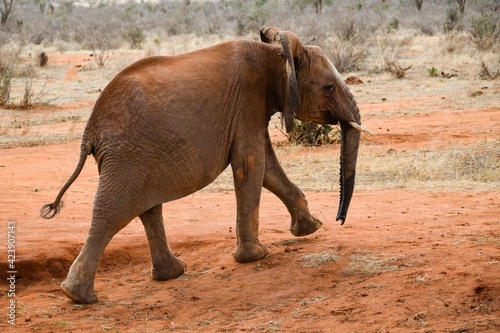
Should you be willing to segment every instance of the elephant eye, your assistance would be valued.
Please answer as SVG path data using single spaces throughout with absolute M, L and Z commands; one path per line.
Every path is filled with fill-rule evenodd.
M 330 94 L 334 92 L 335 88 L 333 84 L 328 84 L 323 87 L 324 92 Z

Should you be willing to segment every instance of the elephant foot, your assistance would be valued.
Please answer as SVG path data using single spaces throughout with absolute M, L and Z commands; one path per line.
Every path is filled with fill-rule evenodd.
M 311 215 L 306 215 L 308 216 L 303 216 L 299 218 L 292 218 L 291 225 L 291 230 L 290 228 L 292 234 L 297 237 L 301 236 L 305 236 L 313 233 L 317 230 L 322 226 L 322 222 L 318 219 Z
M 76 283 L 67 277 L 66 280 L 62 282 L 61 287 L 64 294 L 72 300 L 77 303 L 84 304 L 88 304 L 97 302 L 98 300 L 97 296 L 94 291 L 92 285 L 87 286 L 83 286 L 80 284 Z
M 243 246 L 239 244 L 234 255 L 235 260 L 240 263 L 244 263 L 249 262 L 256 261 L 264 257 L 269 254 L 267 247 L 263 243 L 257 242 L 252 244 L 249 246 Z
M 173 256 L 172 262 L 169 263 L 160 267 L 153 267 L 152 272 L 152 279 L 158 281 L 163 281 L 176 278 L 183 275 L 186 267 L 186 263 L 182 260 Z

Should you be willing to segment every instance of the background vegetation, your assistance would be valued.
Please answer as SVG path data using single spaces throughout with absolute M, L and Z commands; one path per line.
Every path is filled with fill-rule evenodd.
M 414 88 L 405 88 L 395 81 L 405 79 L 408 72 L 414 75 L 409 79 L 431 80 L 420 86 L 419 98 L 428 93 L 445 95 L 459 107 L 471 107 L 462 99 L 472 80 L 484 79 L 493 80 L 500 76 L 500 3 L 496 0 L 297 0 L 133 1 L 92 0 L 84 2 L 69 0 L 0 0 L 0 148 L 21 145 L 38 145 L 77 139 L 90 112 L 91 106 L 106 83 L 122 68 L 139 57 L 157 54 L 175 54 L 234 38 L 257 39 L 260 26 L 271 25 L 296 32 L 305 43 L 320 45 L 344 75 L 354 74 L 384 80 L 384 89 L 411 98 Z M 360 163 L 367 184 L 379 183 L 384 186 L 404 187 L 413 182 L 469 181 L 498 184 L 500 169 L 496 143 L 464 149 L 458 147 L 433 154 L 422 152 L 399 152 L 364 154 Z M 296 122 L 294 134 L 287 136 L 289 142 L 310 145 L 339 143 L 338 131 L 335 127 Z M 329 169 L 320 157 L 311 156 L 298 165 L 295 159 L 288 164 L 286 155 L 281 157 L 290 175 L 296 179 L 308 169 L 321 176 L 304 185 L 305 179 L 298 179 L 307 190 L 332 190 L 329 186 L 337 181 L 325 182 L 323 169 Z M 79 71 L 78 80 L 64 80 L 64 74 L 55 74 L 56 66 L 51 67 L 51 58 L 61 53 L 84 54 L 89 60 Z M 455 171 L 441 179 L 434 178 L 436 165 L 453 165 Z M 359 102 L 375 93 L 373 83 L 370 87 L 353 88 Z M 463 62 L 478 67 L 474 74 L 455 70 Z M 69 109 L 36 113 L 37 109 L 50 110 L 53 100 Z M 459 72 L 461 77 L 451 85 L 429 83 L 456 76 Z M 398 115 L 425 111 L 408 109 L 396 111 Z M 71 123 L 70 130 L 56 129 L 61 123 Z M 484 99 L 484 106 L 498 107 L 498 103 Z M 424 50 L 430 46 L 440 48 L 423 56 Z M 416 169 L 415 161 L 431 161 Z M 287 151 L 292 148 L 281 146 L 277 151 Z M 445 63 L 449 64 L 445 72 L 441 67 Z M 294 166 L 301 169 L 294 176 Z M 44 129 L 42 135 L 35 128 Z
M 399 29 L 410 29 L 416 33 L 431 35 L 442 32 L 451 35 L 458 32 L 465 32 L 479 50 L 499 50 L 500 28 L 500 3 L 496 0 L 404 0 L 251 0 L 177 1 L 157 0 L 147 1 L 91 0 L 78 2 L 74 0 L 1 0 L 0 49 L 11 42 L 20 45 L 33 44 L 47 46 L 56 44 L 61 52 L 71 48 L 82 48 L 101 53 L 125 46 L 140 48 L 147 42 L 159 43 L 173 36 L 186 34 L 232 36 L 256 35 L 259 28 L 266 24 L 294 31 L 300 35 L 306 43 L 316 43 L 325 48 L 341 72 L 367 67 L 365 60 L 369 55 L 367 45 L 378 45 L 380 50 L 389 53 L 395 42 L 395 37 L 386 42 L 387 36 L 396 35 Z M 383 54 L 385 67 L 395 60 L 388 54 Z
M 140 1 L 124 0 L 0 0 L 0 107 L 30 108 L 41 93 L 33 91 L 32 79 L 38 74 L 32 65 L 44 66 L 48 60 L 44 49 L 51 47 L 60 52 L 71 50 L 88 50 L 97 68 L 104 68 L 118 48 L 141 49 L 146 47 L 146 55 L 158 54 L 164 41 L 180 36 L 193 36 L 201 37 L 216 36 L 220 39 L 244 37 L 257 38 L 257 30 L 264 25 L 273 25 L 296 32 L 307 44 L 316 44 L 322 47 L 341 73 L 361 70 L 390 72 L 397 78 L 404 78 L 410 66 L 401 64 L 400 56 L 411 36 L 443 34 L 449 40 L 465 35 L 477 53 L 476 57 L 481 58 L 484 53 L 500 52 L 500 3 L 496 0 L 265 0 L 216 0 L 212 1 L 202 0 L 144 0 Z M 334 132 L 325 136 L 321 133 L 330 132 L 331 128 L 315 128 L 297 124 L 296 131 L 312 129 L 304 135 L 310 145 L 335 142 Z M 12 79 L 23 79 L 25 90 L 22 97 L 14 103 L 10 98 Z M 486 64 L 482 61 L 478 70 L 484 79 L 499 77 L 498 64 Z M 33 53 L 31 46 L 36 46 L 32 64 L 20 60 L 24 50 Z M 429 75 L 438 77 L 439 73 L 433 66 L 429 71 Z M 301 142 L 295 137 L 289 140 L 293 142 Z M 464 43 L 449 48 L 464 47 Z

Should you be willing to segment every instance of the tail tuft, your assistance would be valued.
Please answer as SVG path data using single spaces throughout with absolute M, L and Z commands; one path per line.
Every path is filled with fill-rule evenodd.
M 40 213 L 40 217 L 47 219 L 51 219 L 60 212 L 60 210 L 63 206 L 62 198 L 64 194 L 76 179 L 79 175 L 84 165 L 88 155 L 92 150 L 92 145 L 86 145 L 82 144 L 79 161 L 76 168 L 71 176 L 64 185 L 59 192 L 54 202 L 45 205 L 41 208 Z
M 45 219 L 51 219 L 60 212 L 61 207 L 62 209 L 63 203 L 61 202 L 54 207 L 54 203 L 43 205 L 40 211 L 40 216 Z

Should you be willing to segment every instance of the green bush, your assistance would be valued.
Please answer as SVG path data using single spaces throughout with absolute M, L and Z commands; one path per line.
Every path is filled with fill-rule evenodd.
M 471 24 L 470 31 L 473 40 L 478 50 L 484 51 L 485 50 L 489 50 L 495 47 L 495 45 L 499 42 L 500 38 L 500 25 L 497 20 L 494 19 L 491 14 L 484 12 L 479 15 L 471 17 L 470 22 Z
M 398 30 L 399 26 L 399 22 L 400 23 L 398 19 L 394 17 L 394 18 L 391 19 L 387 25 L 387 30 Z
M 433 67 L 427 69 L 428 73 L 430 77 L 438 77 L 439 75 L 439 73 L 437 69 L 433 66 Z
M 294 129 L 290 134 L 286 134 L 288 141 L 293 144 L 296 145 L 319 146 L 324 145 L 339 143 L 341 139 L 340 130 L 335 128 L 330 125 L 323 125 L 312 122 L 302 122 L 298 120 L 294 120 Z
M 458 7 L 452 5 L 447 8 L 446 15 L 446 19 L 443 27 L 445 32 L 447 33 L 451 32 L 455 30 L 461 30 L 461 26 L 462 16 L 460 12 Z
M 124 32 L 123 36 L 126 41 L 129 42 L 131 48 L 134 49 L 141 49 L 142 47 L 142 43 L 146 42 L 146 37 L 142 28 L 140 27 L 133 27 Z

